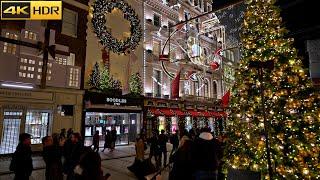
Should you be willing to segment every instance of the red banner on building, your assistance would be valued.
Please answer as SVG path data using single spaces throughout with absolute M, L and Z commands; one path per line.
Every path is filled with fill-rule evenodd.
M 172 88 L 171 91 L 171 98 L 179 98 L 179 92 L 180 76 L 180 70 L 179 70 L 176 76 L 172 81 L 171 88 Z

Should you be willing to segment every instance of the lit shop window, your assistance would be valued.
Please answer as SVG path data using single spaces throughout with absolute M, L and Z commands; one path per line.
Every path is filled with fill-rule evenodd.
M 33 32 L 29 31 L 26 30 L 24 34 L 24 38 L 32 40 L 37 40 L 37 34 Z
M 163 116 L 159 116 L 159 131 L 164 130 L 165 130 L 165 117 Z
M 2 129 L 2 133 L 0 150 L 0 154 L 4 154 L 13 153 L 15 150 L 18 144 L 18 142 L 20 131 L 20 126 L 22 118 L 22 111 L 6 110 L 5 110 L 3 115 Z
M 12 44 L 10 43 L 4 42 L 4 46 L 3 51 L 5 53 L 16 54 L 16 48 L 17 48 L 16 44 Z M 18 35 L 11 33 L 7 32 L 5 35 L 6 38 L 15 39 L 13 40 L 18 40 Z
M 50 113 L 48 112 L 38 111 L 32 110 L 27 112 L 26 117 L 25 132 L 31 134 L 31 143 L 34 144 L 40 144 L 42 138 L 48 135 L 48 133 Z
M 78 87 L 79 83 L 79 69 L 74 68 L 70 68 L 70 73 L 69 82 L 69 86 L 76 87 Z

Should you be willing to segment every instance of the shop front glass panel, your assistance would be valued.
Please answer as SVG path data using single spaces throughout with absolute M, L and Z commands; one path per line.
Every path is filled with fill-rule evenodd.
M 192 124 L 191 116 L 190 118 L 189 116 L 185 118 L 186 120 L 185 128 L 189 131 L 191 128 L 192 130 L 193 125 Z
M 49 134 L 49 130 L 50 114 L 52 114 L 48 111 L 36 110 L 28 110 L 26 115 L 25 132 L 31 134 L 31 144 L 41 144 L 42 142 L 42 138 L 48 135 Z
M 4 117 L 2 131 L 1 145 L 0 150 L 0 154 L 4 154 L 13 153 L 15 150 L 18 144 L 19 140 L 20 128 L 22 116 L 22 111 L 13 111 L 5 110 L 4 113 Z
M 85 120 L 85 146 L 89 146 L 92 145 L 92 139 L 95 131 L 99 131 L 100 139 L 100 147 L 104 146 L 104 141 L 105 135 L 107 130 L 111 131 L 114 127 L 117 133 L 116 145 L 124 145 L 129 143 L 129 141 L 135 141 L 137 131 L 136 127 L 140 122 L 140 114 L 134 113 L 109 113 L 91 112 L 87 112 Z
M 204 128 L 205 126 L 205 119 L 204 118 L 200 118 L 199 121 L 198 129 L 199 128 Z
M 171 128 L 171 133 L 175 133 L 176 130 L 178 130 L 177 117 L 171 117 L 171 123 L 172 121 Z
M 212 133 L 214 130 L 214 120 L 211 116 L 209 119 L 209 127 L 211 130 Z
M 158 129 L 160 133 L 162 131 L 160 130 L 165 130 L 166 127 L 165 118 L 164 116 L 160 116 L 158 117 L 159 119 L 159 128 Z

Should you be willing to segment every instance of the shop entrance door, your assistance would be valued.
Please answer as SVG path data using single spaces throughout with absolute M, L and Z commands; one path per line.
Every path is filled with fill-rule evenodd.
M 18 144 L 19 139 L 20 127 L 22 116 L 22 112 L 20 111 L 5 111 L 4 113 L 4 117 L 2 134 L 0 150 L 0 154 L 6 154 L 13 153 L 15 150 Z

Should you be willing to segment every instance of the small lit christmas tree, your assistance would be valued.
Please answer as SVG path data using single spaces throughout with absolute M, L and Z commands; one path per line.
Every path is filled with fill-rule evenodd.
M 104 92 L 108 92 L 113 89 L 113 84 L 114 80 L 113 79 L 110 75 L 109 71 L 105 68 L 104 68 L 101 73 L 101 76 L 100 85 L 99 89 Z
M 88 83 L 91 88 L 94 89 L 99 89 L 100 87 L 100 68 L 98 62 L 96 62 L 94 66 L 90 75 Z
M 129 80 L 129 83 L 130 93 L 134 95 L 141 95 L 142 93 L 142 81 L 139 73 L 136 73 L 132 75 L 131 76 Z
M 225 157 L 227 167 L 231 167 L 237 169 L 246 169 L 261 172 L 263 179 L 320 179 L 320 173 L 319 157 L 320 147 L 320 127 L 319 98 L 317 94 L 312 90 L 312 84 L 302 67 L 302 61 L 298 58 L 297 53 L 292 44 L 294 40 L 283 38 L 287 31 L 281 27 L 280 10 L 274 4 L 276 0 L 251 0 L 248 5 L 245 15 L 241 39 L 243 46 L 243 55 L 238 72 L 236 74 L 236 82 L 232 92 L 231 105 L 231 115 L 228 120 L 227 129 L 227 135 L 229 139 L 227 144 Z M 269 60 L 274 61 L 274 69 L 270 70 L 263 70 L 264 74 L 262 79 L 259 80 L 258 70 L 249 67 L 249 62 L 265 62 Z M 269 177 L 266 144 L 266 138 L 265 125 L 268 129 L 268 133 L 271 156 L 271 165 L 273 177 Z M 264 103 L 262 106 L 261 85 L 264 87 Z M 264 106 L 267 123 L 264 123 L 263 105 Z

